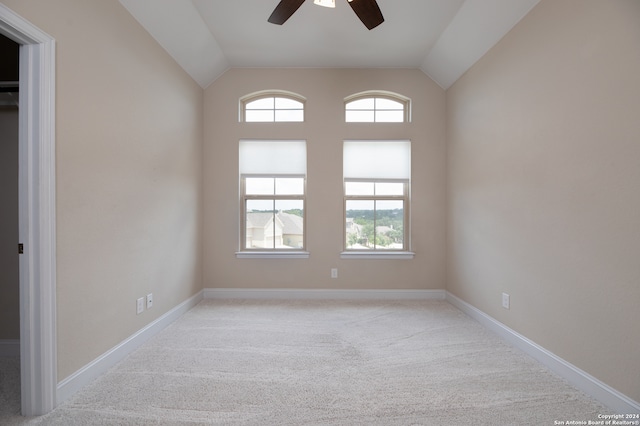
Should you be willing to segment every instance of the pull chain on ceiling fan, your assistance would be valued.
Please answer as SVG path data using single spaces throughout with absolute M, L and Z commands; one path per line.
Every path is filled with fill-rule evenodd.
M 348 0 L 349 4 L 355 13 L 365 26 L 370 30 L 384 22 L 384 18 L 378 5 L 376 0 Z M 281 0 L 268 19 L 268 22 L 279 25 L 281 25 L 289 19 L 306 0 Z M 328 7 L 335 7 L 335 0 L 314 0 L 315 4 Z

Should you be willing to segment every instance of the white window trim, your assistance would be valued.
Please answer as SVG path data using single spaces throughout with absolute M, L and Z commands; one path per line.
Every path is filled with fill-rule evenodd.
M 343 186 L 347 181 L 354 182 L 400 182 L 405 184 L 405 194 L 401 196 L 347 196 L 343 188 L 343 251 L 340 258 L 362 258 L 380 259 L 387 255 L 391 256 L 387 258 L 413 258 L 414 253 L 410 251 L 411 247 L 411 230 L 410 223 L 411 217 L 410 210 L 411 202 L 410 198 L 411 192 L 411 184 L 410 179 L 377 179 L 347 178 L 343 180 Z M 358 200 L 360 199 L 365 200 L 391 200 L 395 199 L 404 201 L 403 236 L 403 243 L 406 249 L 400 250 L 386 249 L 350 250 L 347 248 L 346 221 L 346 200 Z
M 240 178 L 241 191 L 240 204 L 241 219 L 242 221 L 240 229 L 240 248 L 236 255 L 237 258 L 308 258 L 310 253 L 306 251 L 307 237 L 307 224 L 306 215 L 307 211 L 306 204 L 306 175 L 294 174 L 261 174 L 257 175 L 249 174 L 243 174 Z M 303 246 L 302 250 L 296 249 L 284 249 L 272 248 L 274 249 L 262 248 L 254 249 L 246 247 L 246 203 L 247 199 L 299 200 L 303 200 Z M 248 177 L 267 177 L 272 178 L 285 177 L 298 177 L 304 179 L 304 194 L 291 196 L 267 195 L 251 196 L 247 197 L 244 186 L 244 179 Z
M 415 253 L 410 251 L 384 251 L 380 250 L 376 251 L 375 250 L 367 251 L 357 251 L 345 251 L 341 252 L 340 257 L 343 259 L 392 259 L 396 260 L 401 259 L 405 259 L 409 260 L 414 258 Z
M 239 100 L 239 122 L 246 123 L 302 123 L 306 121 L 306 98 L 303 96 L 296 93 L 282 90 L 265 90 L 256 92 L 246 95 Z M 271 121 L 255 122 L 246 120 L 246 105 L 251 102 L 261 99 L 270 97 L 291 99 L 302 103 L 302 111 L 303 117 L 302 121 Z
M 405 124 L 411 122 L 411 99 L 400 94 L 388 91 L 376 90 L 371 91 L 367 91 L 354 94 L 344 98 L 344 103 L 343 108 L 345 116 L 345 122 L 351 124 L 361 124 L 365 123 L 372 124 Z M 362 99 L 366 99 L 369 98 L 383 98 L 402 103 L 404 106 L 404 118 L 402 122 L 382 122 L 374 121 L 370 122 L 366 121 L 365 122 L 357 121 L 354 122 L 350 121 L 346 121 L 346 108 L 349 103 Z M 371 111 L 377 111 L 376 109 Z
M 306 259 L 310 257 L 310 253 L 307 251 L 287 251 L 285 252 L 281 250 L 279 251 L 274 250 L 272 251 L 242 251 L 236 252 L 236 258 L 243 259 Z

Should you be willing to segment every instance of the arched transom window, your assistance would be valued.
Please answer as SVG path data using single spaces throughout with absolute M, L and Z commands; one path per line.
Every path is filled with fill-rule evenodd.
M 389 92 L 379 92 L 366 92 L 353 95 L 345 99 L 345 122 L 367 122 L 372 123 L 387 122 L 406 122 L 410 121 L 410 100 L 404 96 Z
M 297 94 L 286 92 L 278 92 L 270 91 L 249 95 L 241 99 L 241 121 L 250 122 L 304 122 L 304 114 L 305 98 Z

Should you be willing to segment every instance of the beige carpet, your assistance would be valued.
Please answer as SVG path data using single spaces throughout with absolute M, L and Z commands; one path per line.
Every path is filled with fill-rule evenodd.
M 20 361 L 19 357 L 0 357 L 0 425 L 4 425 L 3 420 L 20 414 Z
M 221 301 L 205 300 L 118 365 L 49 415 L 34 419 L 0 418 L 0 423 L 56 425 L 189 425 L 198 424 L 253 425 L 553 425 L 555 420 L 597 420 L 598 414 L 610 411 L 570 386 L 543 366 L 505 343 L 445 301 L 382 302 L 378 301 Z

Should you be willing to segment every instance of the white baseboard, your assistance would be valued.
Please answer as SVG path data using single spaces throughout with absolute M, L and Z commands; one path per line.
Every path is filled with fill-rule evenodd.
M 445 290 L 384 290 L 376 289 L 360 290 L 338 289 L 243 289 L 221 288 L 207 288 L 203 290 L 205 299 L 237 299 L 292 300 L 394 300 L 437 299 L 444 300 L 446 295 Z
M 156 334 L 161 331 L 182 315 L 192 308 L 203 299 L 203 292 L 201 291 L 196 294 L 169 311 L 119 344 L 103 354 L 70 376 L 58 383 L 57 390 L 57 405 L 66 400 L 83 387 L 91 382 L 109 369 Z
M 566 380 L 578 389 L 602 403 L 618 414 L 631 414 L 640 413 L 640 404 L 575 366 L 501 323 L 485 313 L 450 293 L 446 291 L 446 300 L 512 345 L 526 353 Z
M 20 340 L 8 339 L 2 339 L 0 342 L 0 357 L 20 357 Z

